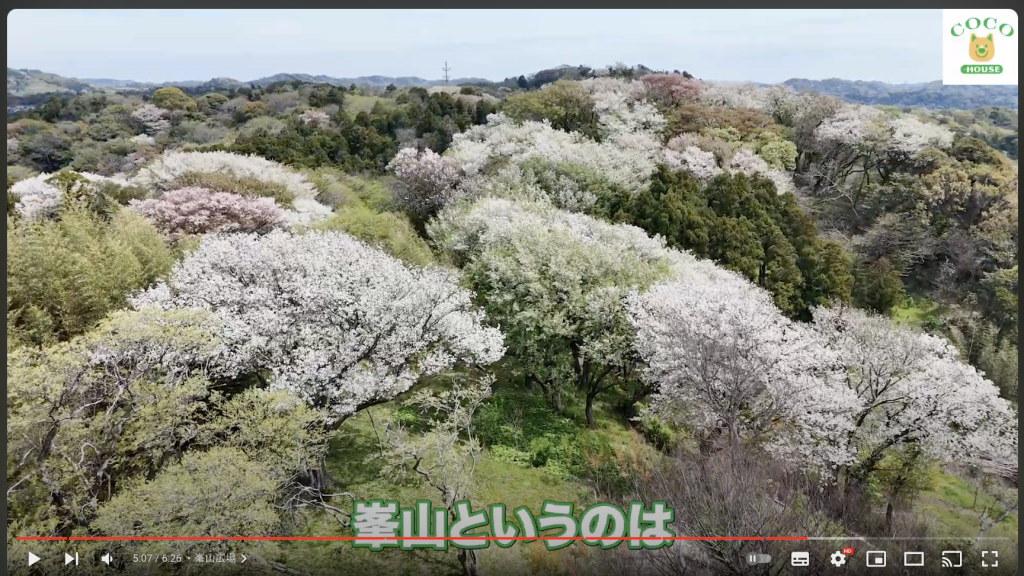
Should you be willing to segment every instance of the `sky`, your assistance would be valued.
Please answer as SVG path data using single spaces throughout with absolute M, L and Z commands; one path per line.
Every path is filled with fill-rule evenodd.
M 499 80 L 565 64 L 601 67 L 618 62 L 668 70 L 685 70 L 702 79 L 776 83 L 790 78 L 872 80 L 896 83 L 941 80 L 942 10 L 246 10 L 18 10 L 8 13 L 7 67 L 37 69 L 69 77 L 126 79 L 151 82 L 194 80 L 227 77 L 245 81 L 283 72 L 348 77 L 375 75 L 441 78 L 446 60 L 453 78 L 478 77 Z

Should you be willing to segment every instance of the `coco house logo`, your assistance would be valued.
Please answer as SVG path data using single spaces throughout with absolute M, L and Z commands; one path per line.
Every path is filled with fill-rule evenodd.
M 1018 85 L 1018 67 L 1017 16 L 1014 11 L 1006 9 L 968 9 L 964 10 L 943 10 L 943 85 Z

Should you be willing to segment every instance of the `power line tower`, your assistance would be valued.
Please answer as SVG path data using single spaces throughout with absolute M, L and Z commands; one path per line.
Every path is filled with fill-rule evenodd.
M 441 69 L 444 71 L 445 75 L 444 80 L 445 78 L 445 83 L 448 84 L 449 78 L 449 74 L 448 74 L 451 69 L 448 65 L 446 60 L 445 62 L 445 66 Z

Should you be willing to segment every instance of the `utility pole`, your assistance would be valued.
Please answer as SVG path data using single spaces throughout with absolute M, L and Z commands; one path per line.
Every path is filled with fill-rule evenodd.
M 451 69 L 448 65 L 446 60 L 445 62 L 445 66 L 441 69 L 444 71 L 445 75 L 444 80 L 445 78 L 445 82 L 447 85 L 449 80 L 449 76 L 448 74 Z

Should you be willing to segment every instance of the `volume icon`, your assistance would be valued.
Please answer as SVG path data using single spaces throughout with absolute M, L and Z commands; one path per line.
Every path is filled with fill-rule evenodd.
M 111 560 L 111 556 L 107 553 L 102 556 L 100 560 L 104 563 L 108 565 L 109 565 Z

